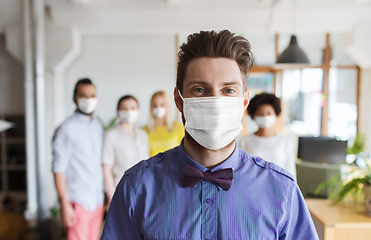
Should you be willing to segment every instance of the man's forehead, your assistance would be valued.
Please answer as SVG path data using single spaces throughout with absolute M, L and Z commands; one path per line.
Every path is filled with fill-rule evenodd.
M 186 73 L 185 82 L 187 85 L 191 83 L 205 84 L 209 84 L 216 81 L 223 84 L 242 84 L 242 77 L 241 72 L 238 65 L 236 61 L 226 58 L 210 58 L 206 57 L 204 58 L 197 58 L 192 60 L 188 65 Z
M 238 86 L 242 86 L 243 84 L 241 80 L 239 79 L 234 79 L 236 80 L 230 79 L 232 80 L 219 81 L 211 79 L 210 81 L 197 80 L 193 80 L 189 79 L 189 81 L 186 81 L 185 84 L 187 86 L 200 85 L 209 86 L 214 85 L 229 86 L 233 86 L 237 85 Z
M 82 89 L 86 90 L 84 89 L 91 90 L 95 90 L 95 86 L 92 84 L 78 84 L 77 86 L 77 90 L 82 90 Z

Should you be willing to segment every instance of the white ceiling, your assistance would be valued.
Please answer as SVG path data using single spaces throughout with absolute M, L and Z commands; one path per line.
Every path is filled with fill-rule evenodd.
M 51 21 L 57 25 L 73 25 L 85 32 L 113 32 L 136 33 L 168 33 L 197 31 L 201 29 L 221 29 L 228 28 L 235 31 L 252 32 L 270 32 L 287 33 L 295 31 L 304 33 L 345 32 L 351 30 L 354 24 L 365 19 L 371 19 L 371 0 L 45 0 L 46 4 L 50 7 Z M 22 0 L 0 0 L 0 33 L 4 31 L 6 24 L 22 23 Z
M 371 18 L 371 0 L 241 0 L 91 0 L 85 5 L 74 5 L 68 0 L 47 0 L 50 5 L 54 23 L 58 25 L 74 25 L 83 31 L 90 32 L 113 32 L 136 33 L 168 33 L 197 31 L 201 29 L 222 29 L 226 28 L 241 32 L 271 32 L 286 33 L 295 31 L 304 33 L 345 32 L 350 30 L 355 23 L 364 19 Z
M 342 38 L 339 50 L 334 50 L 334 53 L 339 52 L 339 59 L 344 59 L 344 46 L 349 46 L 349 40 L 353 45 L 358 43 L 360 39 L 365 41 L 371 39 L 371 28 L 362 28 L 362 33 L 356 28 L 362 24 L 368 26 L 371 22 L 371 0 L 219 0 L 44 0 L 48 8 L 48 26 L 56 26 L 56 29 L 73 26 L 84 34 L 172 34 L 177 33 L 180 37 L 180 42 L 183 42 L 189 33 L 212 29 L 216 30 L 229 29 L 238 34 L 247 36 L 254 41 L 254 46 L 259 46 L 263 39 L 269 39 L 271 48 L 273 45 L 274 33 L 280 33 L 280 38 L 279 50 L 285 49 L 290 33 L 296 33 L 299 37 L 299 43 L 303 46 L 312 46 L 311 40 L 323 46 L 325 33 L 330 33 L 334 36 L 333 41 Z M 0 0 L 0 35 L 9 26 L 22 24 L 22 0 Z M 322 52 L 318 51 L 312 56 L 317 61 L 321 61 Z M 363 50 L 364 55 L 371 56 L 371 47 L 367 53 Z M 363 45 L 370 46 L 363 43 L 358 49 L 365 49 Z M 256 56 L 264 56 L 264 51 Z M 311 53 L 311 48 L 305 50 Z M 265 49 L 263 45 L 259 48 Z
M 364 6 L 370 4 L 371 0 L 44 0 L 49 4 L 53 5 L 56 7 L 64 7 L 74 5 L 83 5 L 93 7 L 134 8 L 139 8 L 141 9 L 158 7 L 159 8 L 173 6 L 173 7 L 190 8 L 197 8 L 201 7 L 214 8 L 236 7 L 257 8 L 265 8 L 274 5 L 278 7 L 291 7 L 295 5 L 298 7 L 313 8 L 330 8 L 334 7 L 337 8 L 341 7 Z

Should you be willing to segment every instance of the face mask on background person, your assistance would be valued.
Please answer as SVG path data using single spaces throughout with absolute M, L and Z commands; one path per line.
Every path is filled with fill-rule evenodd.
M 242 120 L 244 111 L 244 98 L 238 97 L 210 97 L 188 98 L 183 98 L 179 91 L 179 94 L 183 101 L 183 113 L 186 121 L 185 126 L 186 131 L 191 135 L 194 140 L 207 149 L 216 150 L 223 148 L 232 142 L 238 135 L 243 128 L 241 120 Z
M 154 109 L 153 113 L 154 117 L 159 118 L 163 117 L 165 115 L 166 109 L 164 108 L 154 108 Z
M 135 123 L 137 120 L 139 115 L 139 111 L 137 110 L 131 110 L 127 111 L 119 111 L 118 114 L 119 120 L 125 123 Z
M 259 127 L 264 128 L 270 128 L 274 126 L 276 121 L 276 116 L 272 115 L 274 116 L 255 117 L 254 120 L 257 124 Z
M 78 99 L 77 100 L 77 104 L 78 108 L 82 113 L 87 114 L 89 115 L 93 113 L 96 108 L 97 104 L 97 98 L 80 98 Z

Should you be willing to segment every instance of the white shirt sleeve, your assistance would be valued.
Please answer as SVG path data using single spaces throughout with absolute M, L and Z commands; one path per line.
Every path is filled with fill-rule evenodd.
M 248 135 L 244 137 L 240 140 L 240 141 L 238 145 L 238 147 L 245 151 L 246 152 L 250 154 L 252 154 L 249 149 L 250 149 L 249 146 L 249 142 L 250 136 Z
M 148 134 L 146 132 L 142 130 L 143 140 L 144 149 L 145 153 L 144 152 L 145 159 L 148 159 L 150 156 L 149 141 Z
M 112 138 L 112 133 L 111 131 L 107 131 L 104 135 L 103 147 L 102 156 L 102 163 L 113 166 L 114 165 L 115 157 L 114 148 Z
M 53 158 L 52 171 L 55 173 L 65 173 L 66 170 L 68 166 L 70 158 L 71 158 L 72 147 L 72 143 L 68 136 L 68 131 L 67 127 L 63 124 L 56 130 L 52 145 L 53 153 Z
M 290 139 L 288 138 L 286 138 L 286 149 L 287 157 L 286 168 L 285 168 L 288 172 L 292 174 L 296 182 L 297 177 L 296 176 L 296 166 L 295 161 L 296 159 L 294 154 L 293 153 L 293 145 Z

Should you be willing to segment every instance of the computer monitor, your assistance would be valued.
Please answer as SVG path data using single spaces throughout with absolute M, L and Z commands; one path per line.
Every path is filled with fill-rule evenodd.
M 304 161 L 318 163 L 341 163 L 345 162 L 347 149 L 347 141 L 340 141 L 335 138 L 331 137 L 299 137 L 298 148 L 298 158 L 300 158 Z

